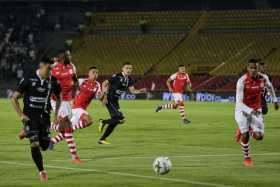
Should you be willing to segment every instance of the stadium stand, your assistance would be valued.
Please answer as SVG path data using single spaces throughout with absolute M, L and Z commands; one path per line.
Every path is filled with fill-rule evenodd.
M 135 73 L 138 74 L 143 75 L 147 69 L 149 69 L 152 64 L 157 62 L 171 48 L 183 37 L 181 34 L 161 34 L 157 35 L 151 34 L 145 35 L 119 35 L 113 36 L 109 35 L 103 36 L 100 35 L 96 36 L 88 36 L 79 41 L 73 43 L 73 57 L 79 64 L 79 73 L 84 74 L 87 70 L 90 64 L 94 64 L 98 66 L 103 74 L 108 74 L 119 71 L 121 67 L 124 62 L 129 61 L 135 64 Z
M 189 73 L 192 74 L 195 90 L 220 91 L 232 91 L 235 86 L 236 76 L 242 73 L 245 67 L 246 61 L 251 58 L 262 58 L 266 61 L 268 72 L 272 75 L 279 75 L 280 70 L 279 59 L 279 32 L 280 27 L 279 23 L 280 10 L 276 9 L 271 9 L 267 10 L 248 10 L 212 11 L 193 11 L 187 12 L 182 11 L 141 12 L 127 12 L 97 13 L 93 15 L 92 20 L 90 24 L 91 30 L 79 39 L 76 40 L 73 47 L 74 55 L 78 62 L 84 65 L 79 67 L 82 74 L 85 70 L 89 63 L 94 63 L 99 66 L 104 74 L 109 74 L 118 71 L 124 61 L 129 61 L 135 64 L 135 73 L 139 75 L 150 75 L 138 82 L 139 86 L 146 85 L 152 82 L 156 83 L 158 89 L 163 90 L 167 89 L 165 85 L 166 76 L 177 70 L 177 65 L 182 64 L 187 64 Z M 141 19 L 147 28 L 144 33 L 140 30 Z M 278 85 L 278 79 L 276 76 L 273 80 Z M 208 75 L 203 77 L 197 74 Z

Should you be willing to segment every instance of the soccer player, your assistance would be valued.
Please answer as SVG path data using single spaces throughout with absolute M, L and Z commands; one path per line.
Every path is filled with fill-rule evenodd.
M 180 114 L 183 124 L 188 124 L 192 122 L 186 118 L 185 110 L 184 106 L 183 93 L 185 89 L 186 86 L 188 90 L 191 91 L 191 82 L 187 73 L 186 72 L 186 67 L 183 65 L 179 65 L 178 70 L 179 71 L 175 73 L 169 77 L 166 83 L 170 93 L 171 91 L 172 93 L 174 101 L 174 102 L 157 106 L 156 111 L 157 112 L 164 109 L 177 109 L 179 106 L 179 110 Z M 171 87 L 171 82 L 173 82 L 172 85 Z
M 145 88 L 140 89 L 136 89 L 133 85 L 134 83 L 130 76 L 132 73 L 133 68 L 131 63 L 127 62 L 123 65 L 122 69 L 122 73 L 115 74 L 109 79 L 111 80 L 105 80 L 102 84 L 102 90 L 108 90 L 108 93 L 104 96 L 103 101 L 110 115 L 110 118 L 105 120 L 101 119 L 99 121 L 100 123 L 99 128 L 99 132 L 102 133 L 105 127 L 106 126 L 107 126 L 99 141 L 97 142 L 100 144 L 110 144 L 107 140 L 107 138 L 113 131 L 118 124 L 122 124 L 125 122 L 125 118 L 123 114 L 120 110 L 119 102 L 119 98 L 124 92 L 128 90 L 130 92 L 134 94 L 146 93 L 147 92 Z
M 98 71 L 97 67 L 93 66 L 89 68 L 88 77 L 87 79 L 83 80 L 76 94 L 72 108 L 72 113 L 73 115 L 71 119 L 72 126 L 73 130 L 85 128 L 91 125 L 92 123 L 92 119 L 90 115 L 88 114 L 86 110 L 90 103 L 93 98 L 103 99 L 104 95 L 104 92 L 101 92 L 101 87 L 98 81 L 97 82 L 98 75 Z M 52 143 L 56 144 L 65 138 L 59 134 L 53 138 L 52 139 Z M 59 124 L 51 124 L 51 129 L 55 131 L 59 131 Z
M 59 110 L 58 108 L 58 113 L 57 120 L 53 123 L 60 124 L 60 131 L 59 136 L 64 137 L 70 150 L 72 157 L 72 162 L 76 164 L 82 163 L 78 155 L 75 141 L 73 137 L 73 130 L 71 120 L 72 110 L 71 106 L 71 102 L 76 91 L 78 86 L 78 82 L 76 74 L 76 70 L 75 66 L 71 62 L 71 55 L 68 51 L 64 53 L 61 53 L 58 57 L 57 61 L 54 65 L 51 72 L 54 77 L 59 81 L 61 88 L 61 93 L 60 97 L 61 103 Z M 56 142 L 51 142 L 54 143 Z
M 25 77 L 20 81 L 18 86 L 11 99 L 12 104 L 15 110 L 21 119 L 21 120 L 24 125 L 24 136 L 28 138 L 30 142 L 32 159 L 36 165 L 39 172 L 40 177 L 42 181 L 47 181 L 48 177 L 47 173 L 44 168 L 43 164 L 43 160 L 40 148 L 44 151 L 48 148 L 50 140 L 50 135 L 49 131 L 50 123 L 50 114 L 51 110 L 50 99 L 50 94 L 53 93 L 59 97 L 60 91 L 60 87 L 57 82 L 55 78 L 50 76 L 51 65 L 50 62 L 44 61 L 39 64 L 39 69 L 31 75 Z M 23 95 L 23 104 L 24 106 L 22 111 L 18 100 Z
M 273 88 L 268 78 L 264 75 L 258 72 L 258 60 L 252 59 L 248 61 L 247 69 L 247 73 L 240 78 L 237 83 L 236 90 L 236 98 L 235 119 L 239 128 L 238 128 L 236 133 L 238 142 L 240 140 L 240 144 L 243 152 L 244 158 L 244 166 L 252 166 L 253 164 L 250 154 L 249 150 L 250 148 L 249 144 L 249 140 L 250 136 L 257 140 L 262 140 L 264 135 L 264 125 L 262 113 L 262 103 L 261 98 L 263 89 L 266 87 L 270 92 L 272 96 L 274 101 L 276 101 L 276 95 L 271 91 Z
M 262 95 L 262 114 L 265 115 L 268 113 L 268 108 L 266 100 L 266 95 L 267 97 L 268 92 L 267 88 L 264 88 Z M 265 63 L 260 60 L 259 61 L 258 66 L 260 74 L 261 73 L 269 79 L 268 75 L 266 73 L 265 67 Z M 275 101 L 274 99 L 273 102 L 275 106 L 275 108 L 279 108 L 278 107 L 277 97 Z M 271 90 L 273 93 L 274 96 L 275 94 L 274 87 L 272 86 Z

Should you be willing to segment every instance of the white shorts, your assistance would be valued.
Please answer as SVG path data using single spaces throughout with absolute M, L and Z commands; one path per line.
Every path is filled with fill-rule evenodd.
M 79 121 L 80 119 L 83 114 L 88 115 L 88 112 L 81 108 L 74 108 L 76 109 L 72 109 L 72 116 L 71 121 L 72 125 L 76 125 Z
M 184 101 L 183 98 L 183 94 L 181 93 L 174 93 L 172 94 L 173 98 L 173 99 L 176 103 Z
M 72 112 L 71 101 L 61 101 L 61 103 L 60 107 L 58 111 L 58 117 L 63 118 L 67 117 L 71 118 L 72 116 Z
M 250 126 L 254 133 L 255 132 L 259 132 L 263 134 L 264 134 L 264 125 L 263 118 L 262 114 L 261 114 L 257 116 L 248 117 L 240 110 L 235 110 L 235 119 L 237 123 L 242 134 L 245 133 L 249 131 L 249 128 Z

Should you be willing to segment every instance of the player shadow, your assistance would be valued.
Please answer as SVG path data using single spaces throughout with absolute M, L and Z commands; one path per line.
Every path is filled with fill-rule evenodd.
M 92 175 L 94 172 L 95 176 L 97 174 L 102 174 L 102 172 L 93 171 L 89 171 L 85 172 L 86 171 L 81 172 L 69 171 L 69 173 L 60 173 L 55 176 L 53 176 L 49 177 L 49 180 L 53 180 L 58 179 L 62 177 L 68 177 L 72 178 L 72 175 L 75 179 L 78 175 L 81 176 Z
M 103 155 L 95 156 L 89 159 L 96 160 L 111 159 L 115 158 L 126 157 L 130 157 L 137 156 L 139 155 L 131 154 L 116 154 L 112 155 Z

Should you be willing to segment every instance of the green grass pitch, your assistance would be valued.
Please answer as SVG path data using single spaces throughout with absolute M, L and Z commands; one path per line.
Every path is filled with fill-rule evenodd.
M 274 111 L 270 105 L 270 113 L 265 117 L 265 139 L 261 142 L 252 141 L 251 146 L 255 168 L 247 168 L 243 167 L 241 149 L 234 139 L 236 125 L 234 119 L 234 104 L 226 103 L 208 103 L 186 102 L 186 110 L 189 117 L 192 121 L 192 125 L 186 126 L 181 124 L 178 110 L 166 110 L 159 113 L 154 112 L 155 105 L 164 101 L 121 101 L 121 107 L 126 117 L 126 124 L 120 125 L 110 137 L 111 145 L 98 145 L 97 141 L 99 136 L 96 125 L 75 132 L 74 136 L 76 140 L 79 154 L 84 161 L 83 165 L 73 165 L 70 161 L 70 156 L 65 141 L 56 146 L 54 151 L 48 151 L 44 153 L 45 164 L 49 175 L 49 181 L 43 185 L 39 180 L 38 174 L 32 161 L 27 140 L 19 141 L 16 136 L 21 126 L 19 119 L 13 110 L 8 100 L 0 100 L 0 146 L 0 186 L 11 187 L 55 186 L 60 187 L 89 187 L 93 186 L 100 187 L 163 187 L 213 186 L 222 187 L 226 186 L 263 187 L 280 187 L 280 135 L 279 112 Z M 152 171 L 152 163 L 154 158 L 161 155 L 170 157 L 173 164 L 171 172 L 166 175 L 158 176 Z M 96 119 L 108 117 L 107 111 L 95 100 L 89 109 L 89 113 Z

